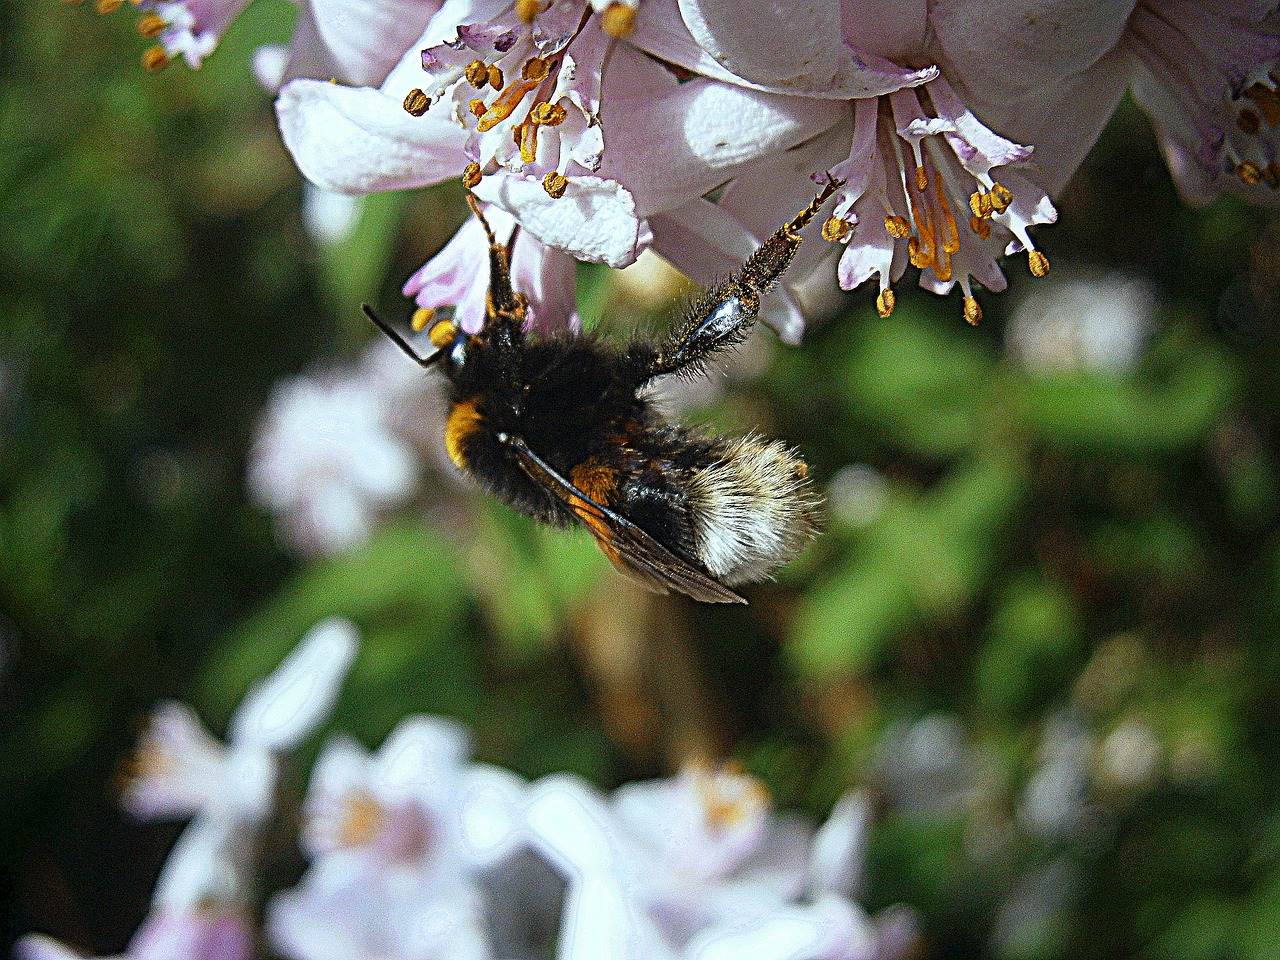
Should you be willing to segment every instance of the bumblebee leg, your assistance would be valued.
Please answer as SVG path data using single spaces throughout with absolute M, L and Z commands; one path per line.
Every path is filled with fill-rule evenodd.
M 693 368 L 716 351 L 740 342 L 745 338 L 758 316 L 761 297 L 776 284 L 792 261 L 802 241 L 800 232 L 816 215 L 823 204 L 842 183 L 828 174 L 826 184 L 811 203 L 764 242 L 730 278 L 707 291 L 690 309 L 682 328 L 650 361 L 649 377 L 653 377 Z
M 505 244 L 499 243 L 474 194 L 467 192 L 467 202 L 484 229 L 489 245 L 490 257 L 490 277 L 488 294 L 486 302 L 486 328 L 495 324 L 501 324 L 513 329 L 513 335 L 518 338 L 523 331 L 527 302 L 523 296 L 515 292 L 512 284 L 510 260 L 510 247 L 516 236 L 514 230 L 509 242 Z

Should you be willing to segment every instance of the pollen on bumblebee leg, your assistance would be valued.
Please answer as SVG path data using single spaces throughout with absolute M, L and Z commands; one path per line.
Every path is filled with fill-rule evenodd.
M 415 333 L 420 332 L 433 320 L 437 312 L 434 308 L 420 307 L 413 312 L 411 319 L 411 328 Z

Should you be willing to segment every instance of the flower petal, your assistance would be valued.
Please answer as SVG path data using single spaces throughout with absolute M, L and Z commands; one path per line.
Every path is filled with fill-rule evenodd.
M 540 181 L 501 170 L 483 178 L 473 191 L 477 197 L 512 213 L 527 232 L 549 246 L 559 249 L 579 259 L 621 267 L 630 264 L 653 239 L 648 225 L 637 216 L 635 202 L 630 192 L 617 182 L 592 176 L 572 177 L 565 195 L 557 199 L 550 197 Z
M 440 0 L 308 0 L 301 15 L 312 18 L 318 40 L 322 44 L 324 55 L 322 62 L 330 67 L 330 76 L 313 73 L 297 73 L 290 76 L 308 76 L 323 80 L 331 77 L 356 86 L 376 86 L 382 83 L 391 69 L 419 36 L 440 6 Z
M 269 750 L 283 750 L 294 746 L 322 720 L 332 707 L 341 684 L 356 654 L 359 638 L 354 623 L 338 618 L 331 618 L 314 626 L 270 676 L 250 691 L 232 718 L 229 727 L 229 740 L 234 743 L 254 744 Z
M 680 0 L 681 15 L 695 40 L 722 65 L 736 75 L 773 91 L 838 100 L 872 97 L 925 82 L 938 75 L 935 66 L 913 71 L 871 54 L 860 54 L 843 41 L 841 10 L 838 0 L 805 0 L 787 5 L 783 16 L 777 6 L 736 3 L 732 0 Z
M 860 894 L 865 868 L 865 856 L 871 821 L 871 810 L 868 798 L 862 791 L 850 791 L 839 800 L 827 820 L 815 835 L 810 854 L 810 874 L 814 892 L 838 894 L 852 899 Z
M 362 193 L 420 187 L 459 175 L 469 160 L 463 150 L 466 133 L 441 110 L 429 110 L 422 118 L 409 115 L 397 99 L 375 89 L 348 87 L 306 79 L 289 82 L 282 89 L 275 105 L 282 136 L 301 172 L 316 185 L 344 193 Z

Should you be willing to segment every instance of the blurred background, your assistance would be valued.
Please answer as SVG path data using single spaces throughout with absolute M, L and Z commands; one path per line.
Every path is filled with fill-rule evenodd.
M 293 8 L 282 0 L 258 0 L 202 70 L 143 74 L 132 17 L 53 3 L 0 5 L 0 811 L 0 951 L 33 928 L 101 953 L 119 952 L 144 914 L 155 874 L 178 828 L 136 824 L 116 810 L 113 785 L 144 714 L 162 696 L 187 700 L 218 729 L 240 697 L 319 617 L 338 612 L 359 622 L 366 641 L 332 723 L 374 746 L 409 712 L 447 713 L 473 729 L 476 755 L 531 777 L 569 769 L 603 787 L 669 773 L 686 757 L 736 758 L 768 785 L 777 805 L 823 816 L 850 785 L 870 788 L 879 811 L 869 854 L 868 909 L 904 901 L 921 912 L 926 958 L 1260 958 L 1280 955 L 1280 488 L 1280 218 L 1228 202 L 1197 212 L 1180 204 L 1142 116 L 1126 106 L 1059 203 L 1060 223 L 1035 234 L 1054 271 L 1038 282 L 1010 261 L 1011 291 L 984 298 L 982 327 L 965 326 L 958 305 L 902 284 L 892 319 L 876 318 L 870 292 L 860 291 L 793 350 L 762 331 L 708 383 L 667 398 L 679 417 L 727 431 L 759 429 L 800 446 L 830 502 L 827 533 L 744 608 L 725 609 L 647 594 L 618 577 L 585 534 L 542 530 L 458 481 L 439 454 L 439 397 L 413 366 L 379 341 L 357 309 L 363 299 L 400 318 L 399 284 L 464 221 L 458 186 L 350 203 L 304 192 L 248 64 L 260 43 L 287 39 Z M 624 274 L 583 267 L 578 288 L 584 317 L 612 335 L 667 322 L 689 291 L 661 265 L 646 261 Z M 377 474 L 326 486 L 308 444 L 327 404 L 345 412 Z M 264 889 L 292 883 L 302 866 L 286 816 L 266 850 Z M 310 757 L 301 755 L 286 775 L 284 808 L 297 807 Z

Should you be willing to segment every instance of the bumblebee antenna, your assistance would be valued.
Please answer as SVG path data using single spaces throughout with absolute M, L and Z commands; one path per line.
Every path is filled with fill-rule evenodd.
M 418 354 L 402 336 L 387 323 L 380 318 L 369 304 L 361 304 L 363 311 L 375 325 L 405 353 L 423 368 L 427 368 L 441 358 L 443 351 L 438 350 L 425 358 Z

